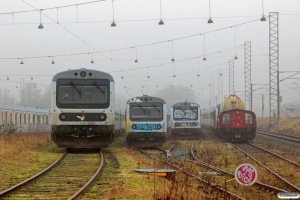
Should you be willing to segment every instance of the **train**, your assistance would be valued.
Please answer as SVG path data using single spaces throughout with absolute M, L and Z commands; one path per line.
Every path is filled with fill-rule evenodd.
M 115 108 L 115 134 L 116 136 L 120 136 L 124 134 L 125 134 L 125 110 L 123 110 L 119 108 Z
M 53 77 L 51 85 L 51 139 L 58 147 L 69 148 L 104 148 L 108 146 L 113 142 L 115 133 L 115 83 L 113 78 L 110 74 L 100 71 L 83 68 L 78 69 L 69 70 L 58 73 Z
M 33 132 L 49 132 L 50 109 L 39 108 L 27 107 L 18 106 L 4 105 L 0 105 L 0 133 L 6 133 Z
M 166 103 L 163 99 L 152 96 L 144 95 L 142 96 L 138 96 L 134 98 L 130 98 L 127 102 L 125 110 L 125 115 L 126 127 L 125 129 L 126 141 L 129 146 L 142 147 L 150 147 L 161 146 L 166 142 L 167 138 L 167 128 L 169 121 L 167 117 L 167 112 Z
M 185 101 L 183 102 L 179 102 L 172 105 L 170 114 L 171 114 L 170 118 L 171 128 L 170 133 L 171 131 L 171 137 L 174 139 L 198 139 L 200 138 L 201 130 L 201 119 L 200 115 L 201 111 L 199 104 L 192 102 Z
M 217 135 L 221 138 L 230 141 L 244 141 L 251 140 L 255 139 L 257 126 L 256 121 L 256 117 L 255 113 L 249 110 L 245 110 L 245 105 L 243 100 L 239 97 L 235 95 L 231 95 L 224 99 L 222 103 L 216 106 L 209 109 L 203 110 L 201 112 L 201 120 L 202 126 L 214 130 Z

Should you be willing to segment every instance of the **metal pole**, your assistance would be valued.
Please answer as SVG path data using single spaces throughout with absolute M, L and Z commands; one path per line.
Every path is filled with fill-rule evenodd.
M 277 95 L 277 100 L 278 98 L 277 105 L 277 109 L 278 107 L 277 114 L 277 122 L 279 122 L 280 118 L 280 97 L 279 82 L 279 71 L 277 71 L 277 92 L 278 90 Z M 278 58 L 278 64 L 279 62 L 279 56 Z M 278 45 L 279 47 L 279 44 Z
M 252 112 L 252 108 L 253 96 L 253 86 L 251 82 L 251 92 L 250 97 L 251 101 L 250 104 L 250 109 Z
M 264 106 L 264 94 L 262 94 L 262 117 L 263 119 Z

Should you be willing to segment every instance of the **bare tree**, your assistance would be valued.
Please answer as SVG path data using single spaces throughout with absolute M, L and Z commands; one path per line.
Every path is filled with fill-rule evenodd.
M 186 86 L 180 86 L 182 85 L 176 86 L 174 86 L 170 85 L 161 90 L 158 90 L 153 96 L 159 97 L 165 100 L 167 105 L 167 110 L 170 110 L 171 106 L 175 103 L 181 102 L 184 101 L 195 101 L 196 98 L 195 95 L 194 91 L 190 88 Z

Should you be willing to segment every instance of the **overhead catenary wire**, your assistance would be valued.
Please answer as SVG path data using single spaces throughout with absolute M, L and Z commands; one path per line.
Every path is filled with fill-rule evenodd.
M 87 54 L 88 53 L 99 53 L 104 56 L 107 57 L 101 53 L 112 51 L 118 51 L 132 48 L 132 46 L 130 47 L 119 48 L 113 49 L 103 50 L 101 51 L 97 50 L 93 47 L 87 43 L 70 31 L 63 26 L 62 26 L 60 22 L 58 25 L 59 25 L 62 27 L 74 36 L 83 42 L 90 47 L 96 51 L 92 52 L 87 52 L 67 54 L 62 54 L 52 55 L 50 56 L 57 57 L 74 56 Z M 165 43 L 170 41 L 179 40 L 185 39 L 198 36 L 200 35 L 204 35 L 204 42 L 205 40 L 205 34 L 213 33 L 216 32 L 231 28 L 234 26 L 228 26 L 226 27 L 225 27 L 209 31 L 191 35 L 181 37 L 165 40 L 160 41 L 156 42 L 137 45 L 134 47 L 141 47 L 158 44 Z M 253 20 L 241 23 L 234 25 L 235 27 L 237 26 L 241 26 L 250 23 L 258 21 L 260 21 L 260 19 L 256 19 L 254 20 Z M 48 57 L 48 55 L 46 56 L 32 56 L 22 57 L 23 59 L 40 58 L 44 58 Z M 9 59 L 19 59 L 17 58 L 9 57 L 11 58 L 0 58 L 0 60 Z M 55 21 L 46 15 L 44 14 L 43 14 L 53 21 Z M 205 41 L 204 44 L 205 46 Z M 21 0 L 23 1 L 25 0 Z
M 32 12 L 36 12 L 38 10 L 48 10 L 61 8 L 72 7 L 80 5 L 91 4 L 101 2 L 106 0 L 98 0 L 96 1 L 86 2 L 74 4 L 69 5 L 59 6 L 47 8 L 43 8 L 31 10 L 20 11 L 10 12 L 4 13 L 0 13 L 0 15 L 14 14 L 21 13 Z
M 68 32 L 82 42 L 94 50 L 96 53 L 100 53 L 101 55 L 109 60 L 110 60 L 108 57 L 101 52 L 97 50 L 97 49 L 92 46 L 76 35 L 68 29 L 59 23 L 56 23 L 66 31 Z M 35 7 L 23 0 L 22 1 L 31 7 L 37 10 Z M 120 65 L 115 62 L 111 60 L 111 63 L 112 62 L 120 68 L 122 69 L 122 67 Z M 50 20 L 54 22 L 56 21 L 52 19 L 52 18 L 48 16 L 43 13 L 43 15 L 50 19 Z M 85 54 L 93 53 L 94 52 L 89 52 Z M 73 54 L 69 54 L 70 56 L 75 55 Z M 53 55 L 52 55 L 52 57 L 58 57 Z M 23 56 L 22 59 L 25 59 Z M 45 57 L 47 56 L 42 56 Z

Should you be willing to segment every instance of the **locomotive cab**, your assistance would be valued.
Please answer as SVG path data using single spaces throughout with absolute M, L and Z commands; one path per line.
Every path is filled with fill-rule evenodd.
M 229 111 L 226 111 L 222 113 L 219 117 L 219 123 L 220 121 L 219 130 L 219 136 L 224 139 L 234 141 L 239 141 L 244 140 L 242 141 L 252 140 L 255 138 L 256 134 L 256 118 L 254 113 L 250 111 L 244 110 L 233 110 Z

